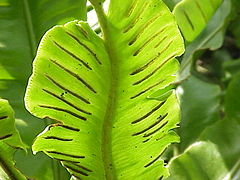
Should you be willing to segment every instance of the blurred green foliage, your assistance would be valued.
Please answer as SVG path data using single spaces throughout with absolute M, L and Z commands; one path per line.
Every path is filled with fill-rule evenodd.
M 24 102 L 24 95 L 28 79 L 32 70 L 32 63 L 36 53 L 36 49 L 43 34 L 51 27 L 58 24 L 62 24 L 75 19 L 86 19 L 86 11 L 85 0 L 62 0 L 58 1 L 50 0 L 39 0 L 35 1 L 29 0 L 0 0 L 0 97 L 7 99 L 15 111 L 16 123 L 17 128 L 19 131 L 23 141 L 28 147 L 28 153 L 17 151 L 15 159 L 17 167 L 25 174 L 30 177 L 38 179 L 51 180 L 60 176 L 64 178 L 70 177 L 62 167 L 56 162 L 41 153 L 35 156 L 32 155 L 31 146 L 35 137 L 44 129 L 47 122 L 45 122 L 34 117 L 25 109 Z

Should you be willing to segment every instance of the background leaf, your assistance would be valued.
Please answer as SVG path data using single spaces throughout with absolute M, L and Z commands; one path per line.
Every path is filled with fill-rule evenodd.
M 16 131 L 15 124 L 14 113 L 12 109 L 7 100 L 0 99 L 0 170 L 2 166 L 2 169 L 6 172 L 1 174 L 5 175 L 0 177 L 6 177 L 6 174 L 8 174 L 9 178 L 22 180 L 26 179 L 15 167 L 15 162 L 14 164 L 13 157 L 14 153 L 18 148 L 25 149 L 25 146 L 22 141 L 17 130 Z
M 214 15 L 202 33 L 191 43 L 187 46 L 181 64 L 181 66 L 179 74 L 179 78 L 181 79 L 185 79 L 191 74 L 193 61 L 197 58 L 194 58 L 195 53 L 200 50 L 208 49 L 215 50 L 221 46 L 223 42 L 224 38 L 224 36 L 227 20 L 231 12 L 231 0 L 224 0 L 223 2 Z
M 221 91 L 220 86 L 216 85 L 205 82 L 193 76 L 186 80 L 178 90 L 183 93 L 180 97 L 182 110 L 181 114 L 181 127 L 177 130 L 181 137 L 180 152 L 184 151 L 188 146 L 196 141 L 203 130 L 207 127 L 213 124 L 220 119 L 220 111 Z
M 31 64 L 35 55 L 36 47 L 40 39 L 44 32 L 54 25 L 64 23 L 76 19 L 86 19 L 86 11 L 85 0 L 63 0 L 59 1 L 49 0 L 40 0 L 36 1 L 26 0 L 0 0 L 0 70 L 1 74 L 0 81 L 0 96 L 6 99 L 8 99 L 13 108 L 16 113 L 16 123 L 24 142 L 30 147 L 34 138 L 45 126 L 47 122 L 40 121 L 33 117 L 25 110 L 23 98 L 28 78 L 31 72 Z M 48 173 L 49 169 L 52 169 L 52 161 L 48 158 L 40 154 L 35 157 L 31 155 L 31 151 L 27 156 L 20 152 L 16 156 L 17 162 L 17 166 L 24 171 L 24 173 L 31 177 L 46 180 L 44 173 Z M 34 158 L 38 158 L 38 166 L 33 166 Z M 52 172 L 48 179 L 54 179 Z
M 166 180 L 193 180 L 191 179 L 198 180 L 208 179 L 211 180 L 218 180 L 222 179 L 227 180 L 230 178 L 223 179 L 227 177 L 229 172 L 225 165 L 220 153 L 219 153 L 218 149 L 213 143 L 209 142 L 197 142 L 193 144 L 184 152 L 184 153 L 176 157 L 170 162 L 169 167 L 171 176 Z
M 239 122 L 240 122 L 240 98 L 237 96 L 239 96 L 240 88 L 240 74 L 236 74 L 238 75 L 235 75 L 229 84 L 227 90 L 226 89 L 225 104 L 225 111 L 226 115 L 229 119 L 236 120 Z
M 235 164 L 239 161 L 240 153 L 240 147 L 238 143 L 239 141 L 239 132 L 240 126 L 236 120 L 231 120 L 226 118 L 223 120 L 221 120 L 217 122 L 213 125 L 209 127 L 201 134 L 200 139 L 203 140 L 208 140 L 214 143 L 218 147 L 219 151 L 221 154 L 226 163 L 226 165 L 229 169 L 233 168 Z
M 222 1 L 223 0 L 200 0 L 202 1 L 194 0 L 183 0 L 175 6 L 173 12 L 183 35 L 186 41 L 189 42 L 193 41 L 202 31 L 204 29 L 208 22 L 212 17 L 216 10 L 220 5 Z
M 172 11 L 176 4 L 177 4 L 183 0 L 163 0 L 164 3 L 168 6 L 171 11 Z

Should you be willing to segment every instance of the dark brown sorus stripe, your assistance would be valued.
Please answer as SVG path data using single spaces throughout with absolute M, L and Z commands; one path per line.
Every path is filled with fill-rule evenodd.
M 81 165 L 74 163 L 72 163 L 73 165 L 84 170 L 88 171 L 89 172 L 94 172 L 88 168 L 85 167 Z
M 158 178 L 158 180 L 162 180 L 164 176 L 162 174 L 162 176 Z
M 58 158 L 53 158 L 56 160 L 69 163 L 79 163 L 79 161 L 75 161 L 62 159 Z
M 1 118 L 0 116 L 0 120 L 3 120 L 9 117 L 7 116 L 2 116 Z
M 84 156 L 74 155 L 60 152 L 54 151 L 46 151 L 47 153 L 61 155 L 74 158 L 78 158 L 82 159 L 86 157 Z
M 66 68 L 62 65 L 57 62 L 57 61 L 50 59 L 49 60 L 55 64 L 63 70 L 65 71 L 72 76 L 78 80 L 84 85 L 91 91 L 95 93 L 98 93 L 91 87 L 93 86 L 91 86 L 82 78 L 77 74 Z
M 166 30 L 166 27 L 164 27 L 164 28 L 155 34 L 144 43 L 139 49 L 134 52 L 133 56 L 137 56 L 148 44 L 154 40 L 162 33 Z M 167 35 L 163 37 L 158 43 L 159 44 L 161 44 L 167 37 Z M 156 45 L 153 47 L 155 48 L 158 46 Z
M 84 110 L 78 107 L 72 103 L 68 101 L 64 98 L 60 96 L 59 96 L 56 94 L 46 89 L 42 89 L 43 91 L 52 96 L 58 99 L 68 105 L 79 111 L 88 115 L 91 115 L 91 113 Z
M 39 105 L 39 107 L 50 109 L 58 111 L 67 113 L 75 117 L 85 121 L 87 120 L 87 118 L 77 114 L 71 111 L 64 109 L 52 106 L 44 105 Z
M 148 167 L 158 160 L 165 151 L 166 149 L 158 155 L 154 160 L 149 162 L 149 163 L 144 166 L 146 169 Z
M 88 104 L 91 104 L 89 101 L 76 93 L 70 90 L 63 86 L 51 77 L 50 76 L 45 74 L 45 77 L 48 79 L 54 84 L 58 87 L 74 96 L 80 100 Z
M 140 80 L 134 83 L 133 84 L 133 85 L 137 85 L 141 83 L 146 80 L 152 76 L 164 65 L 170 60 L 174 58 L 176 56 L 174 55 L 168 58 L 154 70 L 146 76 Z
M 84 67 L 85 66 L 87 69 L 92 70 L 92 68 L 88 65 L 89 64 L 85 62 L 80 58 L 78 57 L 74 54 L 65 48 L 55 41 L 53 41 L 55 45 L 68 54 L 76 60 L 82 63 Z
M 160 58 L 161 53 L 160 55 L 160 51 L 155 57 L 151 59 L 148 63 L 137 69 L 131 73 L 129 74 L 131 75 L 135 75 L 141 72 L 151 65 L 159 56 Z
M 197 0 L 194 0 L 194 1 L 202 16 L 205 22 L 206 24 L 207 22 L 208 21 L 206 16 L 201 6 Z
M 168 35 L 164 36 L 154 47 L 155 48 L 159 47 L 163 42 L 165 40 L 168 38 Z M 164 48 L 167 49 L 168 48 L 173 41 L 172 41 Z M 164 51 L 166 50 L 161 50 Z
M 51 136 L 47 136 L 42 138 L 47 139 L 53 140 L 51 139 L 62 141 L 73 141 L 73 139 L 59 138 L 61 137 Z
M 88 174 L 80 170 L 75 168 L 68 165 L 64 165 L 65 167 L 72 171 L 80 174 L 84 176 L 88 176 Z
M 143 141 L 142 142 L 144 143 L 149 141 L 151 139 L 149 138 Z
M 83 179 L 79 176 L 73 173 L 71 173 L 71 176 L 75 177 L 77 180 L 81 180 Z
M 136 6 L 139 1 L 140 0 L 134 0 L 129 9 L 127 10 L 126 15 L 128 17 L 130 17 L 136 7 Z
M 56 127 L 61 127 L 72 131 L 79 132 L 80 130 L 80 129 L 72 127 L 58 123 L 57 124 L 53 124 L 49 126 L 49 128 Z
M 158 141 L 166 137 L 168 135 L 166 134 L 165 134 L 161 136 L 157 138 L 156 137 L 156 141 Z
M 194 26 L 189 16 L 184 9 L 182 11 L 184 15 L 186 18 L 186 19 L 188 22 L 193 32 L 195 30 Z
M 134 22 L 131 22 L 129 26 L 124 30 L 124 33 L 126 33 L 131 29 L 138 23 L 141 18 L 142 15 L 147 8 L 147 7 L 149 3 L 148 1 L 147 2 L 146 0 L 144 4 L 139 11 L 139 12 L 137 16 L 133 21 Z
M 158 51 L 158 54 L 154 57 L 146 64 L 132 72 L 130 75 L 135 75 L 143 71 L 155 62 L 161 55 L 161 54 L 167 50 L 173 42 L 173 40 L 172 40 L 164 47 L 166 48 L 162 49 L 159 53 Z
M 76 26 L 80 33 L 87 39 L 89 39 L 88 34 L 88 32 L 79 24 L 76 25 Z
M 161 116 L 161 118 L 157 118 L 159 119 L 154 123 L 148 127 L 144 129 L 143 130 L 133 134 L 132 136 L 135 136 L 140 135 L 153 128 L 159 124 L 168 114 L 163 115 L 165 116 Z
M 147 92 L 158 85 L 165 81 L 166 80 L 161 80 L 161 81 L 149 87 L 137 94 L 131 97 L 130 99 L 134 99 L 138 97 Z
M 68 126 L 67 125 L 59 124 L 58 126 L 62 127 L 69 130 L 76 131 L 74 132 L 79 132 L 80 130 L 80 129 Z
M 62 121 L 60 120 L 58 120 L 48 116 L 44 116 L 46 117 L 43 117 L 43 119 L 47 119 L 48 121 L 48 119 L 54 121 L 59 122 L 57 123 L 62 123 Z M 51 124 L 49 128 L 53 127 L 51 126 Z
M 4 140 L 12 136 L 14 134 L 8 134 L 3 136 L 2 137 L 1 135 L 0 140 Z
M 158 14 L 152 18 L 146 23 L 145 23 L 143 27 L 135 36 L 128 44 L 130 46 L 134 44 L 137 40 L 137 39 L 141 38 L 140 37 L 149 26 L 155 22 L 158 18 L 155 17 L 159 17 L 162 15 Z
M 65 32 L 77 42 L 79 43 L 77 44 L 79 44 L 87 50 L 94 58 L 97 62 L 97 63 L 101 65 L 102 63 L 97 56 L 97 54 L 92 51 L 94 50 L 92 50 L 86 45 L 81 42 L 80 39 L 79 39 L 74 35 L 69 32 L 65 31 Z
M 160 53 L 161 54 L 167 50 L 171 45 L 174 41 L 173 39 L 164 47 L 165 48 L 161 50 Z M 155 47 L 156 49 L 158 45 L 156 45 Z
M 132 122 L 131 124 L 135 124 L 140 122 L 145 119 L 151 115 L 163 106 L 166 101 L 164 101 L 162 102 L 155 107 L 149 112 L 143 116 Z
M 144 137 L 148 137 L 154 134 L 164 127 L 168 122 L 169 121 L 167 121 L 163 123 L 160 127 L 153 131 L 147 134 L 144 134 L 143 138 Z

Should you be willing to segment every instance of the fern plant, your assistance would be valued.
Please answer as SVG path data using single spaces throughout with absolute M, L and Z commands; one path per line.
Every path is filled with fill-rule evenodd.
M 27 108 L 32 114 L 40 118 L 46 118 L 57 122 L 49 126 L 38 136 L 33 146 L 33 152 L 43 151 L 51 157 L 61 161 L 73 177 L 81 179 L 132 179 L 136 177 L 143 179 L 154 179 L 166 177 L 168 173 L 161 159 L 161 155 L 170 143 L 178 142 L 179 138 L 172 130 L 179 122 L 179 106 L 174 92 L 160 101 L 150 97 L 156 91 L 165 87 L 174 82 L 179 65 L 175 57 L 181 55 L 184 50 L 183 41 L 173 16 L 164 3 L 158 0 L 128 0 L 123 3 L 117 0 L 111 0 L 107 16 L 102 7 L 102 2 L 98 0 L 90 0 L 98 16 L 99 22 L 104 36 L 99 38 L 86 22 L 73 21 L 61 26 L 57 26 L 46 33 L 41 42 L 33 65 L 34 70 L 29 82 L 25 99 Z
M 7 180 L 11 179 L 24 180 L 28 179 L 49 180 L 73 179 L 169 179 L 190 180 L 194 179 L 228 180 L 239 179 L 239 118 L 238 97 L 239 87 L 238 58 L 236 48 L 239 39 L 237 26 L 239 17 L 237 8 L 240 3 L 236 0 L 213 0 L 209 1 L 185 0 L 127 0 L 123 2 L 111 0 L 107 11 L 102 8 L 104 0 L 91 0 L 91 4 L 83 0 L 41 0 L 37 1 L 23 0 L 0 0 L 0 96 L 10 101 L 11 107 L 6 100 L 0 100 L 0 179 Z M 34 116 L 28 113 L 24 107 L 23 94 L 32 66 L 30 65 L 35 54 L 35 48 L 44 32 L 53 25 L 57 25 L 48 31 L 41 40 L 33 66 L 33 73 L 29 81 L 25 98 L 26 107 Z M 87 16 L 86 11 L 96 11 L 98 23 L 85 22 Z M 180 110 L 175 91 L 176 86 L 181 105 L 181 123 L 176 135 L 173 129 L 179 126 Z M 235 29 L 231 24 L 224 38 L 229 16 L 233 19 Z M 15 151 L 19 149 L 28 149 L 28 155 L 23 155 L 25 151 Z M 45 128 L 44 132 L 40 133 L 33 144 L 32 139 Z M 14 126 L 14 109 L 16 116 L 16 128 Z M 215 50 L 222 46 L 225 37 L 224 47 L 219 50 Z M 184 43 L 187 51 L 183 55 Z M 32 146 L 33 151 L 36 157 L 29 151 Z M 183 35 L 182 39 L 177 24 Z M 19 73 L 23 68 L 25 73 Z M 19 135 L 23 136 L 23 142 Z M 171 147 L 167 148 L 172 143 Z

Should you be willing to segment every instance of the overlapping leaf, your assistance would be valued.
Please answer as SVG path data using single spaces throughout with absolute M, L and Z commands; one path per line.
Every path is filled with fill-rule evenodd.
M 226 115 L 229 119 L 236 120 L 239 122 L 240 122 L 240 111 L 239 106 L 240 104 L 239 95 L 238 93 L 240 89 L 240 75 L 238 72 L 238 74 L 234 76 L 227 89 L 225 99 L 225 111 Z
M 239 122 L 235 119 L 231 119 L 225 118 L 225 119 L 217 121 L 216 123 L 211 126 L 207 127 L 203 132 L 199 138 L 200 139 L 206 141 L 210 141 L 214 143 L 218 148 L 225 162 L 228 169 L 232 169 L 236 165 L 237 165 L 239 170 L 239 167 L 240 147 L 238 143 L 240 139 L 239 137 L 239 133 L 240 127 Z
M 220 5 L 222 1 L 223 0 L 200 0 L 202 1 L 194 0 L 182 0 L 181 2 L 176 5 L 173 11 L 179 26 L 183 35 L 186 40 L 186 41 L 190 42 L 196 38 L 201 32 L 205 27 L 215 12 L 216 10 Z
M 43 151 L 53 158 L 60 160 L 74 177 L 86 179 L 132 179 L 136 177 L 140 179 L 154 179 L 167 176 L 167 172 L 160 157 L 167 146 L 172 142 L 178 142 L 179 138 L 171 129 L 175 128 L 179 120 L 179 108 L 174 92 L 163 101 L 147 99 L 153 92 L 166 86 L 173 82 L 179 66 L 175 57 L 183 53 L 183 42 L 173 17 L 164 3 L 158 0 L 128 0 L 123 3 L 117 0 L 111 0 L 108 16 L 104 16 L 98 2 L 95 6 L 99 16 L 104 34 L 104 39 L 97 36 L 86 23 L 74 21 L 62 26 L 56 26 L 47 33 L 41 42 L 34 64 L 34 71 L 29 82 L 26 98 L 26 104 L 29 111 L 38 117 L 52 119 L 59 122 L 48 127 L 37 139 L 33 147 L 34 152 Z
M 193 180 L 191 179 L 197 180 L 201 180 L 205 179 L 218 180 L 222 179 L 226 180 L 230 180 L 230 174 L 217 148 L 213 143 L 209 142 L 199 142 L 192 144 L 184 153 L 179 156 L 174 158 L 170 163 L 169 166 L 170 166 L 170 170 L 171 176 L 166 180 Z
M 13 156 L 16 149 L 19 148 L 25 149 L 25 146 L 22 141 L 17 130 L 16 131 L 15 124 L 14 113 L 12 109 L 7 100 L 0 99 L 0 169 L 2 165 L 3 170 L 7 170 L 5 172 L 9 174 L 9 178 L 16 179 L 16 178 L 20 180 L 25 179 L 24 177 L 14 166 Z M 11 172 L 11 177 L 10 175 Z
M 181 101 L 181 126 L 178 131 L 181 138 L 181 143 L 179 144 L 180 148 L 180 152 L 183 152 L 188 146 L 196 141 L 204 129 L 208 127 L 220 119 L 220 112 L 221 90 L 219 86 L 215 84 L 211 84 L 203 81 L 193 76 L 192 76 L 184 82 L 181 87 L 183 93 L 180 97 Z
M 59 1 L 51 0 L 39 0 L 35 1 L 29 0 L 0 0 L 0 96 L 9 100 L 16 114 L 15 115 L 18 121 L 16 121 L 19 131 L 22 136 L 24 142 L 30 146 L 37 133 L 43 129 L 46 123 L 38 120 L 29 114 L 25 109 L 23 99 L 27 83 L 31 70 L 32 61 L 35 55 L 36 47 L 44 32 L 56 24 L 61 24 L 76 19 L 86 19 L 86 13 L 85 0 L 63 0 Z M 50 173 L 52 168 L 52 164 L 51 159 L 38 155 L 37 157 L 33 157 L 30 152 L 28 155 L 16 156 L 16 159 L 21 163 L 17 163 L 18 167 L 31 177 L 34 178 L 47 180 L 44 175 Z M 35 164 L 33 158 L 38 158 L 38 165 L 34 166 L 31 163 Z M 53 175 L 49 175 L 48 179 L 53 179 Z
M 231 12 L 231 0 L 224 0 L 223 2 L 214 15 L 202 33 L 191 43 L 186 47 L 186 50 L 183 57 L 179 74 L 180 79 L 184 79 L 189 76 L 192 69 L 192 65 L 194 58 L 195 53 L 200 50 L 208 49 L 213 50 L 217 49 L 221 47 L 224 39 L 224 36 L 227 20 Z
M 172 159 L 169 165 L 170 173 L 171 174 L 168 180 L 174 179 L 185 180 L 189 180 L 193 179 L 200 180 L 205 179 L 218 180 L 222 179 L 227 180 L 238 180 L 240 177 L 239 171 L 240 163 L 239 155 L 240 157 L 240 148 L 238 143 L 239 141 L 239 132 L 240 128 L 239 124 L 236 120 L 232 120 L 225 118 L 225 119 L 217 121 L 214 125 L 207 127 L 199 138 L 200 140 L 206 142 L 195 143 L 188 148 L 184 153 Z
M 34 128 L 21 127 L 19 130 L 23 136 L 23 140 L 30 146 L 35 135 L 43 127 L 44 123 L 37 121 L 26 111 L 24 107 L 23 98 L 28 78 L 31 72 L 31 68 L 32 60 L 35 55 L 36 47 L 40 38 L 46 30 L 54 25 L 68 22 L 68 20 L 81 19 L 85 19 L 86 14 L 84 10 L 85 0 L 74 1 L 76 0 L 64 0 L 59 2 L 50 0 L 31 1 L 29 0 L 5 0 L 0 6 L 0 61 L 0 67 L 1 71 L 0 80 L 0 96 L 10 101 L 16 113 L 16 117 L 23 120 L 29 126 Z M 75 10 L 79 8 L 79 12 Z
M 24 146 L 22 142 L 18 132 L 15 127 L 15 124 L 14 113 L 10 105 L 9 105 L 7 100 L 0 99 L 0 141 L 1 141 L 9 145 L 10 146 L 17 148 L 24 148 Z

